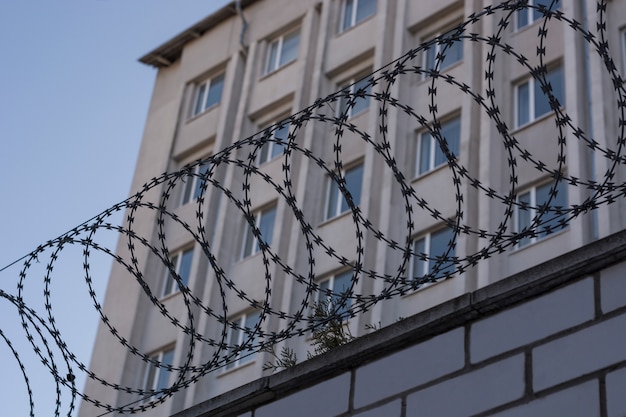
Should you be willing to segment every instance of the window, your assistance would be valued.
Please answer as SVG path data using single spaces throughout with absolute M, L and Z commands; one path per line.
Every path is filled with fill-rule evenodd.
M 257 165 L 260 165 L 277 157 L 283 153 L 285 148 L 285 145 L 288 141 L 289 123 L 285 123 L 287 124 L 275 126 L 273 131 L 268 133 L 264 133 L 263 137 L 266 141 L 261 148 L 257 158 Z
M 199 114 L 220 103 L 224 84 L 224 74 L 220 75 L 196 85 L 194 96 L 194 104 L 192 114 L 194 116 Z
M 298 30 L 289 33 L 279 37 L 270 43 L 268 48 L 264 74 L 266 74 L 276 70 L 289 63 L 297 59 L 300 34 L 299 28 Z
M 461 39 L 456 40 L 441 40 L 432 44 L 428 49 L 424 50 L 423 59 L 423 66 L 425 70 L 434 70 L 440 72 L 460 61 L 463 59 L 463 43 Z M 429 75 L 423 72 L 421 77 L 425 78 Z
M 192 173 L 186 179 L 184 189 L 181 198 L 180 206 L 186 204 L 192 200 L 196 200 L 200 195 L 202 191 L 202 185 L 206 177 L 211 166 L 210 161 L 204 161 L 194 167 Z
M 276 206 L 269 208 L 261 211 L 261 209 L 254 214 L 255 222 L 255 227 L 258 228 L 262 239 L 267 245 L 271 245 L 273 236 L 273 232 L 276 215 Z M 253 255 L 259 252 L 261 248 L 258 239 L 254 234 L 251 227 L 246 220 L 245 224 L 242 257 L 243 258 Z
M 146 363 L 143 388 L 146 393 L 153 391 L 158 391 L 169 387 L 170 385 L 169 379 L 172 371 L 166 368 L 172 366 L 174 357 L 174 348 L 170 348 L 156 353 L 150 356 L 150 359 L 155 362 L 161 364 L 157 366 L 153 363 Z
M 448 160 L 436 138 L 428 131 L 419 135 L 417 150 L 417 155 L 416 174 L 420 175 L 432 170 L 448 161 Z M 442 124 L 439 131 L 441 139 L 445 139 L 448 149 L 455 156 L 459 156 L 460 136 L 460 117 L 455 118 Z
M 373 15 L 376 13 L 376 6 L 377 0 L 345 0 L 342 5 L 340 32 L 344 31 L 354 26 L 360 22 Z
M 229 362 L 226 364 L 225 369 L 231 369 L 249 362 L 253 360 L 254 354 L 254 346 L 258 333 L 254 333 L 260 321 L 260 312 L 256 311 L 251 313 L 243 314 L 232 321 L 232 326 L 228 328 L 227 341 Z M 247 346 L 242 349 L 243 344 Z
M 171 259 L 173 266 L 183 285 L 188 285 L 193 257 L 193 248 L 178 252 Z M 179 290 L 175 279 L 172 275 L 170 270 L 166 268 L 164 282 L 162 293 L 162 297 L 166 296 Z
M 518 194 L 516 202 L 516 212 L 515 216 L 516 224 L 516 232 L 519 233 L 529 230 L 534 231 L 534 236 L 524 236 L 518 243 L 518 248 L 533 243 L 554 232 L 561 227 L 558 220 L 560 209 L 567 206 L 567 189 L 565 184 L 562 180 L 558 184 L 554 181 L 532 188 L 524 193 Z M 546 208 L 549 199 L 549 208 L 539 218 L 541 208 Z M 550 201 L 550 191 L 552 188 L 554 194 Z M 536 227 L 539 222 L 539 227 Z
M 530 78 L 515 86 L 515 100 L 516 104 L 515 117 L 515 126 L 519 127 L 524 125 L 551 111 L 552 111 L 547 93 L 544 93 L 540 82 L 534 78 Z M 551 93 L 561 106 L 565 101 L 564 78 L 563 70 L 561 66 L 552 69 L 545 73 L 545 82 L 551 86 Z
M 424 278 L 434 273 L 430 278 L 438 279 L 453 273 L 455 269 L 454 263 L 455 251 L 455 244 L 452 240 L 454 236 L 454 232 L 451 228 L 446 228 L 435 232 L 427 234 L 413 241 L 413 261 L 411 267 L 411 278 L 416 279 Z M 452 248 L 448 248 L 452 243 Z
M 340 88 L 344 94 L 339 99 L 339 116 L 346 114 L 348 119 L 359 114 L 368 109 L 370 100 L 371 84 L 368 79 L 363 78 L 357 81 L 353 79 Z
M 324 280 L 319 283 L 319 288 L 316 294 L 316 303 L 324 302 L 327 303 L 329 313 L 335 310 L 335 314 L 345 317 L 344 314 L 346 314 L 350 308 L 351 304 L 351 299 L 349 298 L 341 299 L 351 290 L 352 276 L 352 271 L 348 271 L 332 276 Z
M 555 10 L 561 7 L 561 1 L 559 0 L 551 1 L 553 0 L 528 0 L 527 6 L 526 6 L 518 11 L 516 17 L 516 27 L 518 30 L 527 26 L 544 17 L 544 13 L 539 9 L 542 7 L 551 10 Z
M 329 182 L 327 198 L 326 211 L 325 219 L 327 220 L 337 216 L 349 210 L 349 206 L 342 193 L 337 182 L 329 177 Z M 358 165 L 345 171 L 344 180 L 345 178 L 345 187 L 350 194 L 354 205 L 357 206 L 360 204 L 362 186 L 363 168 L 363 164 Z

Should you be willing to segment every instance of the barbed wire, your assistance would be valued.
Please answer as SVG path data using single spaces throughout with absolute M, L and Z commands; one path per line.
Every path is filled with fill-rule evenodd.
M 209 157 L 148 181 L 137 193 L 24 257 L 15 295 L 0 288 L 0 297 L 18 311 L 24 332 L 38 358 L 54 378 L 57 398 L 54 415 L 62 415 L 62 390 L 72 393 L 67 415 L 73 412 L 77 398 L 101 408 L 103 413 L 136 413 L 155 407 L 210 373 L 289 338 L 309 334 L 333 319 L 354 317 L 380 302 L 407 294 L 427 284 L 458 276 L 488 257 L 567 227 L 574 218 L 625 197 L 626 184 L 614 182 L 618 168 L 626 162 L 623 154 L 626 101 L 624 82 L 612 60 L 606 35 L 606 1 L 597 1 L 596 34 L 555 7 L 556 0 L 533 6 L 522 1 L 505 1 L 476 13 L 448 32 L 422 44 L 353 85 L 316 101 L 313 105 L 252 136 L 238 141 Z M 55 319 L 51 294 L 54 266 L 67 247 L 82 247 L 84 276 L 94 308 L 112 337 L 132 355 L 151 367 L 175 376 L 165 389 L 121 385 L 93 372 L 69 350 Z M 546 60 L 548 35 L 554 30 L 549 22 L 559 22 L 577 35 L 600 60 L 613 86 L 618 135 L 613 143 L 604 146 L 586 133 L 567 112 L 548 76 L 550 65 Z M 93 287 L 90 259 L 93 253 L 106 255 L 132 276 L 150 302 L 186 339 L 182 363 L 174 365 L 149 355 L 120 332 L 105 312 Z M 447 84 L 486 114 L 498 133 L 506 158 L 508 181 L 503 191 L 473 175 L 442 130 L 439 90 Z M 557 153 L 555 161 L 546 161 L 526 149 L 506 122 L 511 118 L 502 113 L 496 76 L 501 55 L 523 67 L 527 76 L 540 86 L 553 116 Z M 434 139 L 443 155 L 454 191 L 455 213 L 451 218 L 429 202 L 404 169 L 406 161 L 398 159 L 388 121 L 392 112 L 409 118 Z M 349 135 L 366 145 L 388 171 L 403 205 L 406 227 L 399 236 L 379 229 L 374 218 L 368 218 L 355 195 L 350 192 L 342 146 Z M 262 298 L 248 294 L 222 264 L 206 223 L 216 216 L 211 202 L 224 200 L 220 206 L 228 206 L 244 217 L 258 246 L 263 266 L 264 288 Z M 302 202 L 295 170 L 306 163 L 319 169 L 337 187 L 348 208 L 354 229 L 354 257 L 343 256 L 342 248 L 333 247 L 319 231 L 313 209 Z M 260 180 L 286 205 L 284 212 L 294 219 L 301 235 L 306 271 L 289 263 L 275 244 L 264 237 L 257 222 L 252 190 Z M 193 291 L 178 270 L 166 238 L 171 223 L 185 230 L 206 260 L 219 302 L 209 302 Z M 455 43 L 482 43 L 485 59 L 484 92 L 440 69 Z M 575 138 L 598 157 L 606 159 L 606 171 L 601 178 L 578 178 L 567 172 L 567 139 Z M 518 13 L 530 10 L 538 14 L 536 55 L 530 58 L 502 40 Z M 139 249 L 148 251 L 155 265 L 162 264 L 176 283 L 184 303 L 184 319 L 170 309 L 155 288 L 155 278 L 143 268 Z M 414 246 L 418 210 L 448 228 L 451 234 L 444 251 L 435 255 L 421 252 Z M 494 230 L 477 228 L 463 211 L 470 190 L 500 208 L 502 216 Z M 546 200 L 540 203 L 519 199 L 518 170 L 522 162 L 551 180 Z M 321 253 L 352 273 L 350 286 L 340 291 L 321 288 L 315 266 Z M 25 302 L 24 286 L 33 265 L 50 252 L 43 279 L 43 315 Z M 122 392 L 134 399 L 123 405 L 106 403 L 79 390 L 74 382 L 79 371 L 105 388 Z M 333 158 L 330 162 L 316 149 L 302 145 L 303 131 L 315 123 L 334 135 Z M 301 287 L 302 298 L 288 311 L 271 301 L 277 274 Z M 173 198 L 190 183 L 199 184 L 194 225 L 175 214 Z M 399 81 L 409 84 L 417 78 L 428 85 L 428 113 L 420 114 L 408 103 L 403 101 Z M 384 246 L 399 262 L 392 268 L 381 271 L 370 267 L 363 257 L 371 241 Z M 260 151 L 270 143 L 282 148 L 282 172 L 272 178 L 258 163 Z M 349 116 L 365 99 L 378 115 L 378 136 L 363 129 Z M 231 316 L 227 299 L 234 295 L 248 308 L 259 312 L 259 320 L 250 328 Z M 10 339 L 0 330 L 0 335 L 17 363 L 28 391 L 31 416 L 35 416 L 35 403 L 26 366 Z M 102 231 L 117 233 L 126 245 L 125 256 L 97 243 L 96 234 Z M 135 230 L 135 222 L 145 210 L 156 214 L 156 239 L 150 230 L 145 236 Z M 312 308 L 320 294 L 333 299 L 327 321 L 311 316 Z M 589 194 L 578 203 L 560 204 L 567 187 L 582 187 Z M 487 15 L 498 18 L 496 32 L 489 35 L 473 30 Z M 455 249 L 459 238 L 476 239 L 477 250 L 460 257 Z M 227 189 L 223 178 L 228 168 L 242 171 L 242 180 Z M 361 281 L 383 283 L 378 293 L 356 292 Z M 531 212 L 529 224 L 513 226 L 515 213 Z M 220 335 L 204 334 L 198 324 L 202 315 L 216 326 L 205 326 Z M 437 51 L 434 67 L 425 66 L 424 53 Z M 109 223 L 112 216 L 125 211 L 126 224 Z M 264 326 L 271 318 L 280 322 L 279 330 L 271 331 Z M 412 265 L 428 262 L 427 273 L 417 273 Z M 230 339 L 231 332 L 244 332 L 241 344 Z M 197 355 L 197 350 L 213 352 L 204 362 Z M 276 134 L 289 128 L 286 138 Z

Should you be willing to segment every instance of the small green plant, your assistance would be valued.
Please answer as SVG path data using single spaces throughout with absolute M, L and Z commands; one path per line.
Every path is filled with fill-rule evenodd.
M 313 331 L 312 337 L 313 353 L 307 351 L 307 359 L 310 359 L 349 342 L 355 339 L 341 317 L 331 314 L 336 309 L 333 303 L 329 300 L 325 300 L 313 304 L 313 314 L 311 318 L 315 323 L 321 323 L 317 329 Z M 297 362 L 297 357 L 293 349 L 283 346 L 279 355 L 276 353 L 272 345 L 263 350 L 268 353 L 273 357 L 273 361 L 268 361 L 263 364 L 263 370 L 271 370 L 274 372 L 294 366 Z M 379 321 L 378 326 L 372 325 L 366 325 L 366 329 L 378 330 L 382 327 Z
M 369 323 L 365 324 L 365 330 L 376 331 L 381 329 L 382 328 L 382 324 L 379 320 L 377 324 L 375 324 Z
M 308 358 L 310 358 L 325 353 L 337 347 L 347 343 L 354 339 L 347 325 L 345 325 L 341 317 L 330 314 L 335 309 L 333 303 L 327 300 L 324 300 L 317 303 L 313 304 L 313 321 L 324 323 L 313 332 L 312 338 L 314 350 L 314 354 L 308 353 Z
M 262 369 L 265 370 L 272 370 L 272 372 L 275 372 L 282 368 L 285 369 L 294 366 L 297 362 L 297 357 L 293 349 L 283 346 L 280 352 L 280 355 L 277 355 L 275 351 L 273 346 L 268 346 L 264 351 L 271 354 L 274 358 L 274 362 L 268 361 L 264 363 Z
M 382 329 L 383 327 L 381 322 L 379 320 L 377 324 L 368 323 L 364 325 L 366 331 L 367 330 L 372 331 L 374 332 Z M 396 323 L 401 321 L 405 319 L 405 317 L 399 316 L 396 321 Z

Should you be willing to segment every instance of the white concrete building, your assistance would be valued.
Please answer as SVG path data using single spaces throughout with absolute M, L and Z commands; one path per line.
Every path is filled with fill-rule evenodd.
M 316 289 L 363 295 L 380 294 L 393 285 L 380 277 L 400 277 L 408 286 L 416 276 L 442 277 L 460 267 L 452 278 L 402 291 L 350 319 L 347 324 L 355 337 L 366 332 L 365 324 L 389 324 L 496 281 L 626 227 L 623 198 L 562 224 L 557 212 L 544 214 L 542 227 L 533 227 L 533 220 L 546 202 L 582 213 L 589 198 L 602 202 L 621 193 L 608 187 L 597 192 L 577 184 L 591 181 L 624 183 L 626 173 L 608 157 L 624 137 L 618 122 L 624 107 L 604 60 L 571 23 L 559 18 L 545 19 L 538 9 L 483 11 L 498 2 L 438 0 L 250 0 L 225 6 L 140 59 L 158 71 L 133 183 L 133 191 L 165 172 L 175 172 L 200 159 L 224 154 L 231 161 L 213 161 L 145 189 L 141 199 L 162 207 L 175 217 L 141 205 L 128 210 L 133 233 L 146 239 L 156 250 L 121 237 L 116 253 L 125 260 L 136 259 L 136 267 L 156 300 L 173 316 L 166 318 L 123 263 L 114 265 L 103 309 L 111 324 L 132 349 L 122 344 L 104 323 L 100 325 L 90 370 L 113 387 L 90 378 L 84 393 L 98 402 L 127 409 L 151 403 L 137 392 L 174 385 L 179 374 L 146 364 L 133 350 L 172 366 L 194 365 L 199 378 L 144 415 L 167 416 L 267 374 L 261 367 L 273 357 L 265 352 L 231 354 L 229 364 L 210 363 L 217 348 L 206 341 L 191 342 L 187 333 L 171 323 L 172 319 L 225 347 L 244 342 L 246 333 L 223 325 L 218 315 L 246 329 L 259 323 L 262 303 L 293 316 L 318 297 L 283 268 L 314 280 Z M 249 144 L 220 153 L 238 140 L 250 137 L 268 127 L 267 136 L 297 143 L 333 170 L 338 153 L 353 203 L 379 234 L 356 224 L 340 189 L 316 160 L 294 148 L 286 158 L 281 143 Z M 607 1 L 605 34 L 619 74 L 626 68 L 626 0 Z M 596 33 L 596 1 L 574 0 L 552 3 L 553 9 Z M 364 97 L 330 100 L 314 110 L 316 117 L 299 125 L 278 122 L 341 89 Z M 321 240 L 310 243 L 289 203 L 261 174 L 267 174 L 282 188 L 287 180 L 306 223 Z M 417 48 L 392 84 L 382 79 L 371 85 L 369 74 Z M 388 143 L 388 153 L 414 194 L 405 197 L 394 173 L 373 144 Z M 539 81 L 529 71 L 542 63 L 560 109 L 553 111 Z M 237 201 L 245 201 L 262 237 L 277 258 L 266 258 Z M 303 360 L 311 349 L 310 333 L 281 341 Z M 203 308 L 182 293 L 158 254 L 168 251 L 173 268 Z M 259 325 L 266 334 L 287 330 L 290 320 L 267 314 Z M 337 135 L 337 123 L 319 121 L 319 114 L 330 119 L 346 115 L 344 133 Z M 453 170 L 436 138 L 445 137 L 450 154 L 457 155 Z M 373 96 L 387 93 L 405 107 L 384 104 Z M 80 416 L 98 415 L 91 402 L 82 401 Z M 232 196 L 199 177 L 208 171 Z M 428 260 L 414 256 L 403 264 L 404 249 L 428 255 Z M 449 42 L 419 47 L 445 33 Z M 358 261 L 362 268 L 353 287 L 349 285 Z M 520 231 L 535 231 L 515 241 L 507 238 Z M 217 270 L 199 242 L 210 248 Z M 349 129 L 368 133 L 371 144 Z M 458 234 L 445 221 L 457 222 Z M 362 254 L 356 238 L 362 232 Z M 594 139 L 594 152 L 584 138 Z M 287 179 L 283 165 L 291 167 Z

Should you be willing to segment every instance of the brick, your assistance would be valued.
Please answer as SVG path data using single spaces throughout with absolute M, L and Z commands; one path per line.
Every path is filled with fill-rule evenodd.
M 254 413 L 255 417 L 270 417 L 296 415 L 300 417 L 330 417 L 335 416 L 348 410 L 348 405 L 350 389 L 350 374 L 346 373 L 339 376 L 302 390 L 296 393 L 258 408 Z
M 493 408 L 521 398 L 524 393 L 524 355 L 517 355 L 506 359 L 419 391 L 407 397 L 406 417 L 431 416 L 464 417 L 488 410 Z
M 607 374 L 606 379 L 606 390 L 607 412 L 607 417 L 622 417 L 626 416 L 626 397 L 625 393 L 626 381 L 626 368 L 621 369 Z
M 477 322 L 472 325 L 470 335 L 470 353 L 472 362 L 477 362 L 546 337 L 559 331 L 567 329 L 594 318 L 594 303 L 593 280 L 589 278 L 548 294 L 519 306 L 512 308 L 488 318 Z
M 600 402 L 598 381 L 594 380 L 550 395 L 493 415 L 489 417 L 526 417 L 530 416 L 543 417 L 561 416 L 574 417 L 600 417 Z
M 611 365 L 615 363 L 626 359 L 626 315 L 621 315 L 609 320 L 581 330 L 568 336 L 562 337 L 544 345 L 539 346 L 533 350 L 533 385 L 535 390 L 540 390 L 572 379 L 577 377 Z
M 461 327 L 381 359 L 357 369 L 355 383 L 354 406 L 358 408 L 422 384 L 462 368 L 464 364 L 464 331 Z
M 401 417 L 401 403 L 400 399 L 395 401 L 373 409 L 369 410 L 362 413 L 354 414 L 354 417 Z
M 601 271 L 600 277 L 601 287 L 601 310 L 605 313 L 626 305 L 626 263 L 621 263 L 610 267 Z

